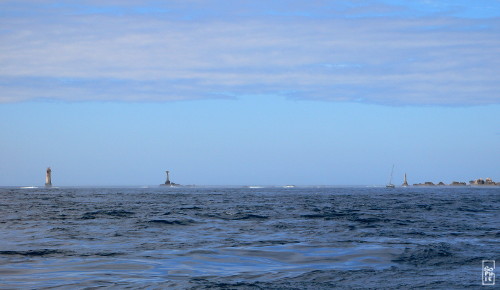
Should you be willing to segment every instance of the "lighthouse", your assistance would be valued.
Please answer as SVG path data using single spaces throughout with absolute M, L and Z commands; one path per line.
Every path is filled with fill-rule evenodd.
M 167 178 L 165 184 L 166 185 L 171 185 L 171 182 L 169 176 L 170 171 L 166 171 Z
M 404 176 L 404 181 L 402 185 L 403 187 L 407 187 L 408 185 L 406 172 Z
M 51 169 L 49 166 L 46 171 L 46 178 L 45 187 L 52 187 L 51 176 Z
M 160 185 L 160 186 L 164 186 L 171 187 L 178 186 L 180 185 L 170 181 L 170 171 L 166 171 L 166 179 L 165 183 Z

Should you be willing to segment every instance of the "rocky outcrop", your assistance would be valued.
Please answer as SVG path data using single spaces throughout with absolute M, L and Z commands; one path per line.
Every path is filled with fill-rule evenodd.
M 473 185 L 484 185 L 485 183 L 485 181 L 481 178 L 478 179 L 469 181 L 470 184 Z
M 500 186 L 500 182 L 495 182 L 490 178 L 488 178 L 484 179 L 481 178 L 469 181 L 469 184 L 473 186 Z M 449 184 L 445 184 L 444 182 L 440 182 L 436 184 L 432 183 L 434 182 L 428 182 L 413 184 L 413 186 L 467 186 L 467 182 L 454 181 Z
M 434 186 L 436 185 L 432 182 L 424 182 L 426 183 L 422 183 L 414 184 L 414 186 Z
M 490 178 L 483 179 L 481 178 L 477 178 L 479 179 L 469 181 L 469 184 L 472 185 L 500 185 L 500 182 L 495 182 Z

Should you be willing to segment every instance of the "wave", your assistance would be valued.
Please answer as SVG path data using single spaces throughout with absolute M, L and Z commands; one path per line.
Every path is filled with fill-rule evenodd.
M 197 222 L 191 219 L 176 219 L 174 220 L 151 220 L 147 222 L 151 224 L 164 225 L 191 225 Z
M 415 266 L 430 265 L 436 266 L 444 264 L 450 264 L 451 259 L 455 256 L 452 249 L 451 245 L 447 243 L 442 242 L 438 243 L 433 243 L 426 245 L 420 245 L 415 248 L 405 248 L 404 252 L 392 261 L 396 262 L 410 264 Z
M 122 210 L 114 210 L 108 211 L 100 210 L 102 211 L 98 211 L 88 212 L 84 213 L 81 219 L 94 219 L 100 217 L 129 217 L 135 214 L 136 213 L 128 211 Z
M 239 215 L 231 219 L 234 220 L 258 220 L 267 219 L 270 217 L 266 216 L 259 215 L 253 214 L 242 214 L 244 215 Z
M 262 220 L 269 219 L 269 216 L 253 214 L 245 213 L 230 213 L 224 212 L 226 213 L 208 214 L 201 214 L 197 216 L 212 218 L 215 218 L 225 220 Z
M 63 254 L 67 255 L 69 253 L 66 251 L 51 249 L 40 249 L 38 250 L 17 251 L 0 251 L 0 255 L 16 255 L 32 257 L 37 256 L 45 256 L 57 254 Z

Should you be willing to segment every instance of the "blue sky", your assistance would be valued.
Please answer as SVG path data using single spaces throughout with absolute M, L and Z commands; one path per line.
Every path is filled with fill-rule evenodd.
M 500 0 L 457 1 L 216 1 L 1 1 L 0 9 L 0 185 L 43 185 L 45 168 L 52 165 L 55 185 L 146 185 L 164 182 L 164 170 L 171 169 L 173 181 L 185 184 L 385 184 L 394 163 L 396 182 L 407 171 L 410 182 L 468 180 L 485 176 L 500 181 L 500 36 Z

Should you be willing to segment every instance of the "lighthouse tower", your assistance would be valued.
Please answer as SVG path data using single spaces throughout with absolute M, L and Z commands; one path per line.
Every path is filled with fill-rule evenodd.
M 166 172 L 167 178 L 165 184 L 165 185 L 169 185 L 167 186 L 171 185 L 171 180 L 170 182 L 169 173 L 171 172 L 167 171 Z
M 404 176 L 404 181 L 402 185 L 403 187 L 407 187 L 408 185 L 407 181 L 407 177 L 406 172 Z
M 49 166 L 46 171 L 46 178 L 45 187 L 52 187 L 51 176 L 51 169 Z
M 162 186 L 173 187 L 180 186 L 180 185 L 170 181 L 170 171 L 166 171 L 166 182 L 164 184 L 160 184 L 160 186 Z

